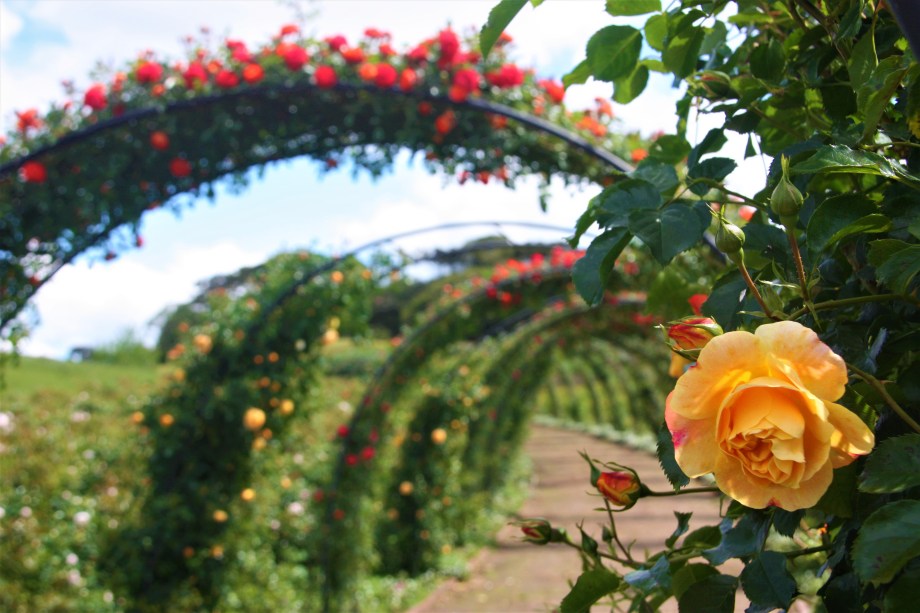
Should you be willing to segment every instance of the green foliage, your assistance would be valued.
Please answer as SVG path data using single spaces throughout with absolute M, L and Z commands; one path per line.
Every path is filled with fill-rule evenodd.
M 89 358 L 90 361 L 109 364 L 133 365 L 137 366 L 152 365 L 157 361 L 154 351 L 144 345 L 133 330 L 127 330 L 119 337 L 110 343 L 94 348 Z

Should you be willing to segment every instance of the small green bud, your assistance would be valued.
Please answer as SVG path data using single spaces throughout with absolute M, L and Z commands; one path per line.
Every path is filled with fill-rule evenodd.
M 785 157 L 781 157 L 782 175 L 772 194 L 770 203 L 772 211 L 777 214 L 784 223 L 793 219 L 797 220 L 799 212 L 803 203 L 804 199 L 802 194 L 788 178 L 788 168 L 789 160 Z
M 741 228 L 720 218 L 720 225 L 716 236 L 715 243 L 717 248 L 724 253 L 730 256 L 739 253 L 742 249 L 745 242 L 745 235 Z

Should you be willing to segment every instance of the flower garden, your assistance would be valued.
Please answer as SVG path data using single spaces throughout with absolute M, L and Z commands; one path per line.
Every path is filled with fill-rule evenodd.
M 636 471 L 612 458 L 586 458 L 583 479 L 603 503 L 601 533 L 571 535 L 539 517 L 520 521 L 521 537 L 539 546 L 575 548 L 583 568 L 559 569 L 575 581 L 560 610 L 587 611 L 597 602 L 621 610 L 652 611 L 674 598 L 681 611 L 732 611 L 741 592 L 755 610 L 908 611 L 920 593 L 920 389 L 916 386 L 920 256 L 920 69 L 915 58 L 920 37 L 905 2 L 862 0 L 768 2 L 607 0 L 611 21 L 587 41 L 585 59 L 558 83 L 513 63 L 504 31 L 527 0 L 502 0 L 477 39 L 464 41 L 448 27 L 406 51 L 392 48 L 389 33 L 369 28 L 360 41 L 307 38 L 291 25 L 260 46 L 230 38 L 214 48 L 194 43 L 179 62 L 148 52 L 47 112 L 25 109 L 0 149 L 0 331 L 13 345 L 28 331 L 18 317 L 36 291 L 79 254 L 106 260 L 142 242 L 137 223 L 158 206 L 179 210 L 223 184 L 243 188 L 266 163 L 307 155 L 331 173 L 344 160 L 377 175 L 405 148 L 421 155 L 428 169 L 459 180 L 514 182 L 529 175 L 599 185 L 565 246 L 541 247 L 467 270 L 420 292 L 400 334 L 383 347 L 359 340 L 372 335 L 375 298 L 398 289 L 387 271 L 356 257 L 300 252 L 278 255 L 233 286 L 201 295 L 197 318 L 174 322 L 161 382 L 67 398 L 50 395 L 48 408 L 30 415 L 25 397 L 15 400 L 2 430 L 1 603 L 9 610 L 401 610 L 412 600 L 393 597 L 395 584 L 416 586 L 463 561 L 523 495 L 520 448 L 536 412 L 561 421 L 611 425 L 626 440 L 652 440 L 672 491 L 652 491 Z M 615 131 L 608 101 L 574 112 L 562 105 L 563 88 L 592 79 L 613 83 L 615 101 L 626 105 L 643 92 L 651 70 L 685 84 L 674 132 L 647 139 Z M 618 513 L 634 513 L 641 498 L 670 498 L 676 530 L 656 551 L 638 552 L 616 532 Z M 743 194 L 725 186 L 738 161 L 719 155 L 730 134 L 748 139 L 746 155 L 772 158 L 767 181 Z M 682 496 L 722 495 L 722 521 L 689 531 Z M 724 123 L 698 139 L 687 130 L 695 114 L 721 114 Z M 68 413 L 75 432 L 71 436 L 54 420 Z M 648 14 L 641 29 L 617 20 Z M 53 457 L 70 468 L 51 470 Z

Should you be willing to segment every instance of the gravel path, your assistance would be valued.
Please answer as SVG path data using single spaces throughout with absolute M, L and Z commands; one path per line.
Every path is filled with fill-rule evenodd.
M 467 612 L 498 613 L 539 612 L 553 611 L 568 591 L 568 582 L 575 579 L 580 569 L 579 555 L 571 548 L 561 545 L 536 546 L 520 541 L 519 529 L 507 525 L 497 534 L 495 547 L 482 551 L 472 563 L 468 581 L 446 581 L 423 602 L 411 609 L 410 613 Z M 588 495 L 588 467 L 577 451 L 586 450 L 590 456 L 602 461 L 613 461 L 634 468 L 646 484 L 654 490 L 665 490 L 669 486 L 654 456 L 578 433 L 534 425 L 525 449 L 533 460 L 534 478 L 531 494 L 520 510 L 520 517 L 545 517 L 555 526 L 564 527 L 578 543 L 576 524 L 583 520 L 587 532 L 598 538 L 605 514 L 592 510 L 601 504 L 597 498 Z M 719 503 L 715 494 L 702 494 L 673 498 L 648 498 L 640 500 L 634 508 L 617 516 L 617 529 L 624 544 L 634 541 L 634 555 L 659 549 L 675 527 L 674 509 L 694 512 L 689 529 L 718 522 Z M 673 600 L 666 603 L 661 611 L 677 611 Z M 738 597 L 735 610 L 743 611 L 746 604 Z

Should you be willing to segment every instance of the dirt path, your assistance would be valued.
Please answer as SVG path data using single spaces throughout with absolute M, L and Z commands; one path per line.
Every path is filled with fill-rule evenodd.
M 579 555 L 571 548 L 561 545 L 536 546 L 521 542 L 518 528 L 506 526 L 498 534 L 496 547 L 484 551 L 474 560 L 468 581 L 447 581 L 409 613 L 477 612 L 490 613 L 545 612 L 554 610 L 568 590 L 567 580 L 574 580 L 580 569 Z M 587 465 L 576 452 L 583 450 L 601 461 L 615 461 L 634 468 L 651 489 L 662 490 L 669 487 L 654 456 L 578 433 L 535 426 L 525 447 L 534 464 L 534 482 L 530 496 L 519 511 L 522 517 L 545 517 L 555 526 L 564 527 L 572 535 L 578 535 L 577 523 L 583 520 L 587 532 L 598 537 L 605 514 L 592 510 L 600 505 L 597 498 L 586 495 L 589 490 Z M 676 526 L 673 510 L 694 511 L 691 528 L 718 522 L 719 505 L 715 495 L 702 494 L 675 498 L 648 498 L 640 500 L 632 510 L 617 516 L 617 529 L 624 543 L 635 541 L 634 554 L 658 549 Z M 662 611 L 677 611 L 676 605 L 671 600 Z M 736 601 L 736 610 L 744 611 L 744 605 Z

